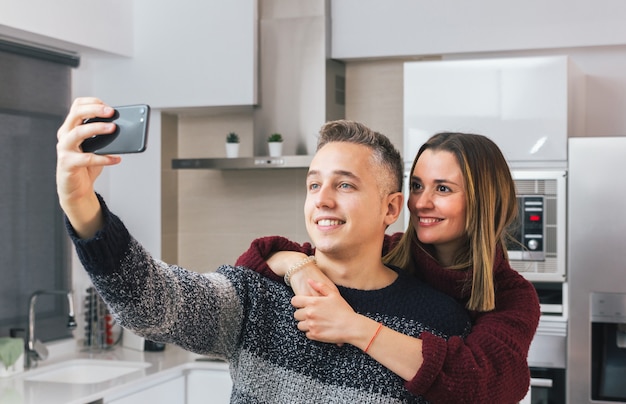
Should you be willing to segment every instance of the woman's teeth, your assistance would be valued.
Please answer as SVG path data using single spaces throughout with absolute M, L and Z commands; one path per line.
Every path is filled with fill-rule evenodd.
M 338 220 L 322 219 L 317 222 L 318 225 L 323 226 L 330 226 L 339 225 L 343 223 L 343 221 Z

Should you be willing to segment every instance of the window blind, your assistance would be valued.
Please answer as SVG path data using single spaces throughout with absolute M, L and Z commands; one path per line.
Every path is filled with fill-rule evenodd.
M 6 336 L 12 328 L 27 328 L 28 306 L 30 295 L 37 290 L 63 289 L 68 291 L 71 287 L 70 250 L 68 241 L 63 226 L 63 216 L 57 201 L 55 179 L 56 153 L 56 132 L 67 112 L 70 101 L 71 65 L 46 57 L 40 57 L 35 53 L 27 54 L 4 47 L 0 49 L 0 299 L 0 336 Z M 70 335 L 67 329 L 67 299 L 62 296 L 43 295 L 38 298 L 36 308 L 36 337 L 45 342 Z

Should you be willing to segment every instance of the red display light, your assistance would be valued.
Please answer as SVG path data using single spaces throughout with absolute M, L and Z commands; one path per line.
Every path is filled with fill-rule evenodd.
M 541 216 L 539 215 L 530 215 L 529 220 L 532 222 L 537 222 L 541 220 Z

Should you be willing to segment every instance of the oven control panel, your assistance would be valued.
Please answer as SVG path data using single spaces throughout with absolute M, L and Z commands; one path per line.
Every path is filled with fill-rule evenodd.
M 537 261 L 541 261 L 545 260 L 545 221 L 544 217 L 545 209 L 545 200 L 543 195 L 518 195 L 519 221 L 517 226 L 512 232 L 515 241 L 509 243 L 508 248 L 509 259 L 514 260 Z

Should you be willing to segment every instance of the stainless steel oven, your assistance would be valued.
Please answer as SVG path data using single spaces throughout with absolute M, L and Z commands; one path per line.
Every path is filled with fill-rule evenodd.
M 567 323 L 563 321 L 553 321 L 542 317 L 537 332 L 533 340 L 529 351 L 528 360 L 531 376 L 531 385 L 526 400 L 522 403 L 543 404 L 565 404 L 566 386 Z
M 530 390 L 525 402 L 529 404 L 566 404 L 565 398 L 566 384 L 565 369 L 543 368 L 531 368 L 531 377 Z

